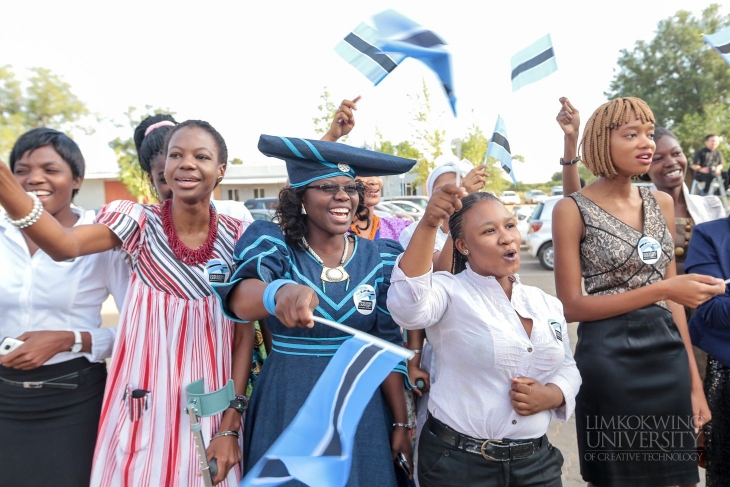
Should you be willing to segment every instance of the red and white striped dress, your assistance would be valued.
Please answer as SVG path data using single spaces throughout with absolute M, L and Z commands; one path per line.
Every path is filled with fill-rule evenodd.
M 184 387 L 197 379 L 204 378 L 206 392 L 222 388 L 230 377 L 234 323 L 225 317 L 206 280 L 203 265 L 191 266 L 182 263 L 172 252 L 162 226 L 160 205 L 148 206 L 125 201 L 115 201 L 106 206 L 97 217 L 97 222 L 107 226 L 123 241 L 123 248 L 130 256 L 132 268 L 130 287 L 121 313 L 118 333 L 112 356 L 102 410 L 91 481 L 91 486 L 168 487 L 203 486 L 202 477 L 195 476 L 199 468 L 188 416 L 184 410 L 186 403 Z M 213 255 L 231 265 L 234 245 L 248 224 L 224 215 L 219 215 L 218 234 Z M 222 415 L 201 419 L 206 446 L 217 431 Z M 222 486 L 236 486 L 241 477 L 239 464 L 229 474 Z

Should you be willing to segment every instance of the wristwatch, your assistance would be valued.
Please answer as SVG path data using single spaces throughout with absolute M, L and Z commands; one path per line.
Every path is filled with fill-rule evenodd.
M 74 343 L 70 350 L 73 353 L 77 353 L 81 352 L 83 344 L 82 341 L 81 334 L 80 332 L 76 330 L 72 330 L 72 331 L 74 335 Z
M 230 401 L 229 408 L 235 409 L 239 414 L 243 415 L 243 414 L 247 408 L 248 404 L 248 399 L 243 395 L 236 395 L 234 399 Z

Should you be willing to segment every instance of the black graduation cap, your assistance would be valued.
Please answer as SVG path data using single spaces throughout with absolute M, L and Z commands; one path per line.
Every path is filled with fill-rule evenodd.
M 258 148 L 263 154 L 285 160 L 291 187 L 295 188 L 304 186 L 314 181 L 326 178 L 341 176 L 357 177 L 393 175 L 406 173 L 415 165 L 416 161 L 333 142 L 265 135 L 261 135 L 259 141 Z

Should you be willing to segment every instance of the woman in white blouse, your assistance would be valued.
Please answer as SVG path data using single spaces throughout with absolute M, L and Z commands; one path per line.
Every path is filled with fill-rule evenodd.
M 447 185 L 435 192 L 406 252 L 400 257 L 392 275 L 387 304 L 396 322 L 408 329 L 425 328 L 436 357 L 436 377 L 433 381 L 429 405 L 429 418 L 420 437 L 418 452 L 418 474 L 421 487 L 449 485 L 477 485 L 481 486 L 526 485 L 560 486 L 562 454 L 547 441 L 546 434 L 552 415 L 565 422 L 572 414 L 581 380 L 571 353 L 567 329 L 560 302 L 536 288 L 520 284 L 518 277 L 520 238 L 513 216 L 492 194 L 478 193 L 468 196 L 463 188 Z M 432 255 L 438 227 L 448 217 L 454 254 L 453 274 L 432 271 Z
M 128 284 L 129 267 L 120 252 L 110 251 L 57 263 L 20 232 L 23 222 L 13 222 L 3 216 L 0 220 L 0 311 L 0 339 L 19 339 L 24 343 L 12 351 L 0 350 L 0 485 L 38 485 L 77 486 L 89 484 L 92 460 L 106 379 L 105 359 L 111 355 L 115 334 L 115 329 L 101 328 L 101 307 L 111 292 L 121 309 Z M 84 212 L 70 205 L 83 180 L 85 166 L 83 157 L 77 145 L 61 132 L 41 127 L 22 135 L 11 151 L 10 167 L 18 181 L 26 191 L 34 193 L 43 204 L 43 208 L 65 226 L 88 224 L 94 221 L 93 212 Z

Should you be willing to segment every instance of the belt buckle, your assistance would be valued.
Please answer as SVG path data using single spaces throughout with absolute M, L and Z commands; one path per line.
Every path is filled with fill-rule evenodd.
M 23 382 L 23 388 L 31 389 L 35 389 L 42 388 L 42 382 Z
M 486 453 L 486 448 L 489 443 L 499 444 L 502 443 L 501 440 L 486 439 L 482 444 L 480 449 L 482 457 L 486 460 L 491 461 L 496 461 L 500 462 L 505 460 L 498 459 L 490 456 Z

